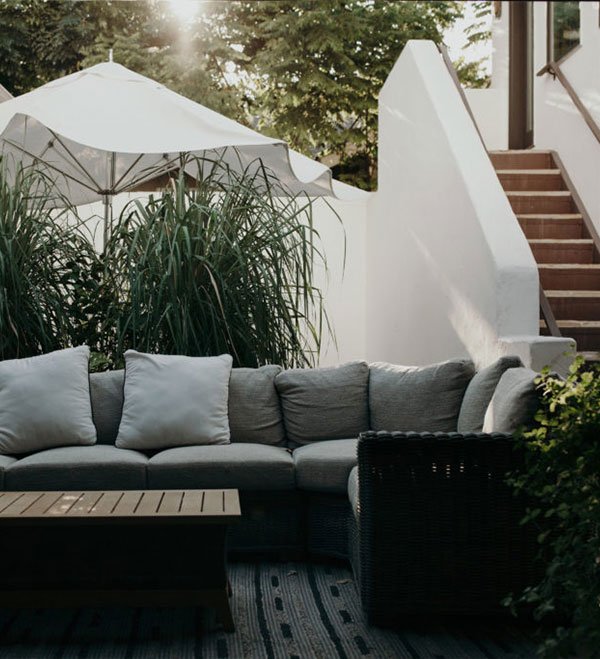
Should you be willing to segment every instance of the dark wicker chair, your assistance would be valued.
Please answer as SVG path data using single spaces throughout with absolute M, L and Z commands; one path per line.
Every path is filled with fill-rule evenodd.
M 539 579 L 539 569 L 536 564 L 536 529 L 520 524 L 525 508 L 524 502 L 515 497 L 505 482 L 505 475 L 519 464 L 520 460 L 510 436 L 505 434 L 411 433 L 368 432 L 361 435 L 358 445 L 359 485 L 358 520 L 350 534 L 350 554 L 365 613 L 370 623 L 386 626 L 400 624 L 407 615 L 458 615 L 507 613 L 500 601 L 510 592 L 519 592 Z

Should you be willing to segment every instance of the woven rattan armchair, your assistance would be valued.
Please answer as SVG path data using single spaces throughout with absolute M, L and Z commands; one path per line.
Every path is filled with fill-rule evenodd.
M 505 483 L 505 475 L 521 462 L 510 435 L 488 434 L 369 432 L 361 435 L 358 443 L 359 485 L 358 510 L 350 542 L 350 553 L 356 578 L 359 584 L 363 608 L 370 624 L 397 625 L 408 615 L 483 614 L 507 613 L 500 601 L 510 592 L 518 592 L 537 581 L 539 570 L 536 564 L 536 529 L 520 524 L 525 508 L 524 502 L 516 497 Z

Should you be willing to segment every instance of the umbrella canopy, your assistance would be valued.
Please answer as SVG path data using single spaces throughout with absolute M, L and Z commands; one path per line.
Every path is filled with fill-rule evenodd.
M 30 92 L 0 104 L 0 152 L 7 156 L 6 161 L 27 164 L 42 162 L 49 171 L 57 173 L 57 183 L 70 202 L 77 205 L 102 199 L 107 203 L 112 195 L 134 189 L 167 172 L 176 170 L 183 164 L 182 155 L 223 161 L 237 171 L 242 171 L 260 160 L 290 193 L 305 192 L 311 196 L 335 196 L 348 200 L 365 196 L 364 192 L 332 180 L 329 168 L 289 149 L 283 141 L 262 135 L 174 92 L 154 81 L 113 62 L 106 62 L 58 79 Z M 197 174 L 191 168 L 194 161 L 187 158 L 185 168 L 192 175 Z

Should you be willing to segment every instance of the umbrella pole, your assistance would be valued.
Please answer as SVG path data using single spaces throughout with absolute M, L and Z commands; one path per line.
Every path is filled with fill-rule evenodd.
M 112 199 L 112 195 L 105 194 L 103 198 L 104 210 L 103 244 L 103 251 L 105 251 L 107 245 L 110 238 L 112 226 L 113 216 Z
M 113 200 L 115 184 L 115 176 L 116 154 L 114 151 L 109 154 L 109 169 L 110 187 L 103 199 L 104 205 L 104 220 L 103 251 L 105 251 L 112 232 L 113 214 Z

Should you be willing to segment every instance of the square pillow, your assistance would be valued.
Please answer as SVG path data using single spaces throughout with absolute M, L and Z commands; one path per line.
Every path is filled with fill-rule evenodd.
M 91 445 L 96 443 L 96 431 L 92 418 L 88 369 L 89 349 L 86 345 L 22 359 L 0 361 L 0 454 L 24 454 L 60 446 Z
M 379 362 L 370 365 L 369 395 L 369 405 L 372 431 L 380 431 L 451 432 L 456 431 L 459 412 L 465 391 L 474 373 L 474 364 L 469 360 L 453 360 L 421 367 L 393 365 Z
M 504 372 L 510 368 L 524 366 L 518 356 L 503 356 L 493 363 L 477 372 L 469 384 L 465 393 L 460 410 L 457 429 L 459 433 L 472 432 L 482 432 L 485 414 L 498 383 Z
M 276 377 L 283 369 L 278 365 L 267 365 L 259 368 L 234 368 L 231 373 L 229 388 L 229 421 L 232 443 L 241 442 L 276 445 L 283 445 L 285 441 L 285 434 L 279 397 L 274 382 Z
M 157 355 L 128 350 L 125 354 L 125 376 L 123 409 L 116 442 L 116 447 L 143 450 L 158 449 L 170 447 L 229 443 L 230 435 L 228 416 L 228 391 L 233 358 L 229 354 L 213 357 L 193 357 L 174 355 Z
M 488 433 L 494 432 L 513 433 L 519 428 L 532 422 L 540 402 L 540 393 L 535 382 L 539 374 L 527 367 L 508 369 L 501 377 L 486 412 L 483 427 L 483 432 Z
M 368 429 L 368 400 L 367 391 L 369 372 L 368 365 L 364 362 L 352 362 L 336 367 L 293 369 L 284 371 L 275 378 L 275 384 L 280 396 L 286 434 L 292 446 L 297 446 L 321 440 L 357 438 L 360 433 Z

